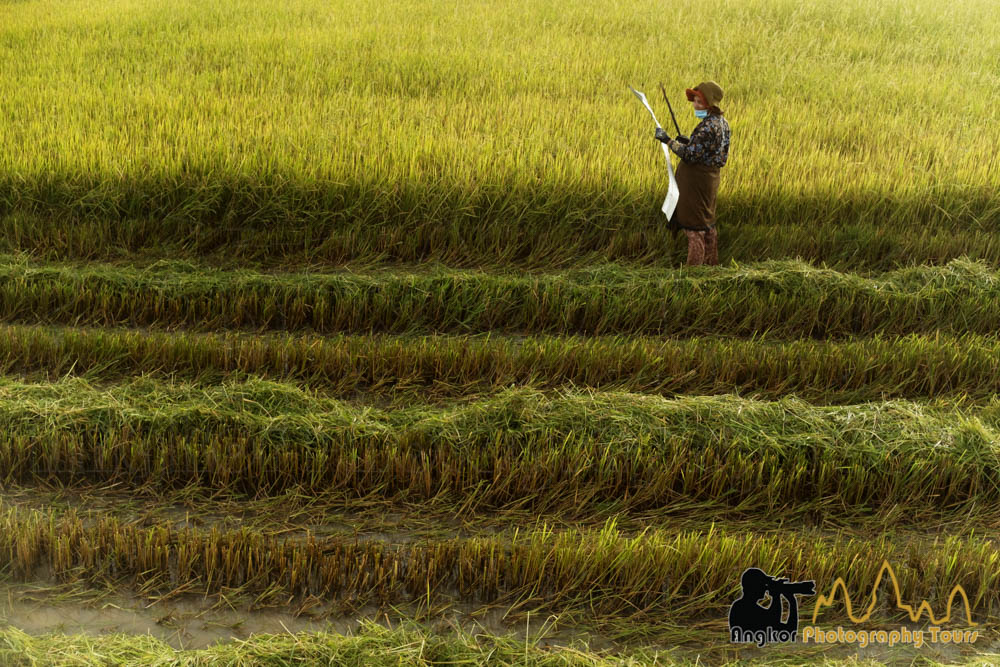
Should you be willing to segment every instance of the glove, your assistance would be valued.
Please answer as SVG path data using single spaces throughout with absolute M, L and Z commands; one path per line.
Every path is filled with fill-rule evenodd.
M 688 144 L 690 140 L 687 136 L 683 135 L 679 135 L 676 139 L 679 143 L 684 144 Z
M 657 128 L 655 134 L 655 138 L 661 142 L 666 143 L 670 141 L 670 138 L 666 131 L 662 128 Z

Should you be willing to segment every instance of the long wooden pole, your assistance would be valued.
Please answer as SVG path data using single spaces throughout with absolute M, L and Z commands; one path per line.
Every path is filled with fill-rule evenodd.
M 665 88 L 661 82 L 660 84 L 660 88 L 667 105 L 676 130 L 678 135 L 682 135 L 678 125 L 673 111 L 666 94 Z

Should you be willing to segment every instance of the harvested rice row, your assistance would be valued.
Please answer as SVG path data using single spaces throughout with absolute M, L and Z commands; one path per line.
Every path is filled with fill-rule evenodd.
M 614 218 L 614 222 L 525 222 L 513 217 L 496 219 L 486 226 L 478 221 L 434 222 L 420 216 L 390 226 L 377 220 L 351 218 L 333 223 L 255 225 L 228 223 L 218 228 L 176 219 L 121 219 L 115 215 L 93 219 L 74 219 L 61 215 L 0 215 L 0 253 L 24 252 L 51 260 L 81 259 L 90 260 L 174 259 L 203 260 L 234 267 L 285 268 L 294 265 L 340 266 L 345 264 L 386 265 L 435 261 L 457 268 L 514 268 L 537 271 L 583 267 L 610 261 L 665 268 L 684 263 L 684 239 L 673 240 L 654 206 L 647 215 Z M 992 230 L 946 222 L 915 227 L 909 218 L 900 227 L 874 222 L 836 220 L 823 225 L 799 221 L 786 225 L 778 235 L 773 224 L 740 224 L 736 218 L 721 218 L 721 263 L 784 260 L 793 257 L 847 271 L 881 271 L 917 264 L 942 264 L 962 257 L 995 265 L 1000 263 L 1000 241 Z
M 558 507 L 552 502 L 541 515 L 535 508 L 546 494 L 504 507 L 492 507 L 445 492 L 428 499 L 413 493 L 412 501 L 373 494 L 358 499 L 320 489 L 294 488 L 278 494 L 250 496 L 231 490 L 191 485 L 175 488 L 134 485 L 124 482 L 113 485 L 97 480 L 90 483 L 83 479 L 60 480 L 53 477 L 29 480 L 23 485 L 3 482 L 2 500 L 6 507 L 63 514 L 71 511 L 115 517 L 124 524 L 173 526 L 224 530 L 247 529 L 263 535 L 294 539 L 310 533 L 317 537 L 342 536 L 354 539 L 405 542 L 431 538 L 508 536 L 531 525 L 551 524 L 558 530 L 597 528 L 613 517 L 622 535 L 633 536 L 653 527 L 674 532 L 704 528 L 708 523 L 730 531 L 752 530 L 772 534 L 793 527 L 804 526 L 838 534 L 865 537 L 889 530 L 902 539 L 992 530 L 1000 517 L 1000 512 L 967 507 L 970 513 L 956 520 L 955 511 L 897 505 L 889 507 L 842 508 L 809 500 L 774 511 L 740 512 L 712 500 L 676 498 L 659 506 L 633 511 L 629 504 L 611 499 L 601 503 L 583 502 L 574 506 Z
M 57 634 L 33 636 L 12 627 L 0 628 L 0 663 L 7 665 L 63 665 L 86 666 L 167 664 L 182 667 L 209 667 L 247 665 L 359 665 L 386 667 L 409 665 L 424 667 L 446 664 L 500 664 L 512 667 L 637 667 L 641 665 L 705 665 L 704 660 L 678 662 L 666 657 L 666 652 L 637 649 L 615 652 L 547 645 L 534 639 L 528 641 L 509 635 L 494 636 L 484 632 L 466 633 L 451 629 L 446 633 L 431 630 L 413 623 L 391 629 L 367 620 L 357 633 L 309 632 L 271 634 L 253 633 L 247 640 L 195 649 L 180 649 L 150 635 L 103 634 L 98 636 Z M 825 667 L 877 667 L 876 663 L 827 662 Z
M 11 627 L 0 630 L 0 662 L 16 665 L 48 664 L 103 667 L 108 664 L 167 664 L 185 667 L 310 664 L 397 667 L 401 664 L 418 666 L 499 664 L 509 667 L 630 667 L 649 666 L 702 667 L 713 664 L 764 667 L 777 664 L 772 651 L 762 657 L 730 659 L 734 651 L 729 644 L 718 644 L 719 632 L 711 629 L 681 632 L 672 627 L 670 637 L 697 638 L 707 643 L 684 647 L 672 641 L 670 647 L 614 649 L 562 645 L 565 640 L 558 636 L 561 626 L 554 623 L 548 625 L 556 636 L 552 641 L 541 632 L 526 640 L 509 631 L 496 635 L 486 631 L 464 632 L 451 628 L 444 633 L 411 622 L 390 628 L 365 620 L 357 633 L 300 632 L 293 634 L 253 634 L 246 640 L 194 649 L 180 649 L 150 635 L 113 635 L 57 634 L 35 637 Z M 925 646 L 906 659 L 927 667 L 993 667 L 1000 656 L 977 644 L 979 652 L 955 658 L 937 653 L 930 657 Z M 816 664 L 825 667 L 883 667 L 886 658 L 822 657 L 796 646 L 798 653 L 783 657 L 782 664 Z M 58 663 L 54 656 L 72 656 Z M 660 631 L 653 639 L 660 639 L 666 634 Z M 627 625 L 635 632 L 635 623 Z
M 599 531 L 554 532 L 543 527 L 508 538 L 458 538 L 397 544 L 339 538 L 284 540 L 243 530 L 227 532 L 124 525 L 113 518 L 7 510 L 0 514 L 0 565 L 12 581 L 33 581 L 48 576 L 60 582 L 125 586 L 151 593 L 239 593 L 256 595 L 258 602 L 283 603 L 313 595 L 353 607 L 411 602 L 431 606 L 451 601 L 513 603 L 541 612 L 584 611 L 598 616 L 620 614 L 678 620 L 705 613 L 722 614 L 739 590 L 739 574 L 749 565 L 796 579 L 814 579 L 820 587 L 850 572 L 851 584 L 870 591 L 884 560 L 896 563 L 898 585 L 904 599 L 930 599 L 960 584 L 968 597 L 974 620 L 981 620 L 999 610 L 1000 550 L 994 542 L 976 537 L 949 537 L 943 540 L 895 540 L 891 535 L 868 539 L 820 535 L 810 531 L 788 531 L 764 537 L 755 532 L 702 531 L 674 533 L 652 529 L 634 537 L 621 537 L 612 521 Z
M 271 274 L 215 271 L 196 272 L 188 263 L 161 264 L 145 269 L 112 266 L 79 268 L 56 265 L 32 266 L 19 259 L 0 265 L 0 319 L 58 324 L 177 327 L 204 330 L 249 328 L 267 330 L 311 330 L 322 333 L 365 331 L 471 333 L 489 331 L 516 333 L 670 335 L 687 336 L 711 333 L 734 337 L 760 335 L 784 338 L 893 334 L 934 331 L 993 334 L 1000 317 L 1000 273 L 985 264 L 956 260 L 943 267 L 916 267 L 869 278 L 817 269 L 797 260 L 717 269 L 707 272 L 654 272 L 610 266 L 572 272 L 538 275 L 499 275 L 441 270 L 422 273 Z
M 893 510 L 909 521 L 935 513 L 985 512 L 1000 499 L 1000 409 L 996 403 L 965 409 L 900 402 L 821 408 L 793 398 L 770 403 L 725 396 L 677 399 L 617 393 L 546 395 L 530 390 L 511 390 L 483 400 L 448 408 L 413 407 L 397 410 L 352 407 L 339 401 L 311 396 L 294 387 L 261 382 L 207 388 L 165 386 L 146 380 L 101 391 L 70 379 L 53 385 L 3 384 L 0 411 L 0 468 L 7 483 L 98 483 L 159 488 L 198 487 L 210 492 L 267 496 L 289 492 L 414 502 L 443 499 L 467 510 L 507 508 L 560 512 L 663 510 L 715 512 L 722 516 L 740 516 L 762 511 L 847 517 Z
M 678 341 L 636 337 L 470 337 L 312 336 L 169 333 L 122 330 L 0 326 L 0 373 L 42 374 L 54 378 L 73 373 L 113 381 L 137 374 L 169 375 L 208 383 L 249 374 L 296 382 L 345 397 L 361 392 L 390 396 L 412 390 L 429 399 L 455 397 L 517 385 L 546 389 L 569 386 L 654 393 L 663 395 L 749 393 L 768 398 L 792 394 L 817 402 L 844 403 L 883 399 L 948 396 L 987 397 L 1000 390 L 1000 340 L 978 336 L 912 335 L 896 338 L 873 338 L 847 342 L 797 341 L 783 343 L 705 338 Z

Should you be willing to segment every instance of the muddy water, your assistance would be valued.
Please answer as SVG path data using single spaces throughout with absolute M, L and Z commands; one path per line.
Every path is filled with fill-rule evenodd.
M 359 629 L 362 619 L 395 626 L 401 619 L 398 615 L 392 618 L 372 608 L 363 609 L 355 616 L 331 615 L 325 618 L 271 610 L 236 610 L 219 605 L 217 598 L 193 598 L 150 603 L 135 597 L 116 596 L 78 602 L 24 599 L 25 588 L 0 587 L 0 627 L 12 626 L 30 634 L 58 633 L 91 635 L 113 634 L 150 635 L 177 649 L 193 649 L 248 638 L 252 635 L 324 631 L 349 635 Z M 711 646 L 687 646 L 679 654 L 706 664 L 721 662 L 722 658 L 763 659 L 778 657 L 812 660 L 822 656 L 829 658 L 872 660 L 889 664 L 910 664 L 928 659 L 950 664 L 987 651 L 994 658 L 1000 646 L 996 633 L 987 631 L 974 646 L 926 646 L 922 648 L 870 646 L 865 649 L 847 645 L 776 647 L 735 647 L 725 643 L 725 631 L 720 627 L 720 642 Z M 545 648 L 586 644 L 591 651 L 615 651 L 617 647 L 605 638 L 585 632 L 572 624 L 563 626 L 555 616 L 521 616 L 513 623 L 505 610 L 458 603 L 426 627 L 442 631 L 461 626 L 466 631 L 512 636 L 521 641 L 530 637 L 535 645 Z M 648 642 L 672 653 L 676 648 L 667 636 Z
M 360 625 L 357 619 L 322 620 L 269 610 L 242 612 L 212 606 L 211 601 L 201 602 L 192 600 L 163 602 L 148 606 L 142 600 L 116 597 L 104 599 L 98 602 L 58 602 L 20 601 L 14 596 L 7 596 L 0 606 L 0 626 L 12 626 L 30 634 L 56 633 L 96 635 L 121 633 L 151 635 L 178 649 L 202 648 L 216 643 L 248 638 L 251 634 L 313 631 L 348 632 Z
M 298 616 L 288 611 L 235 609 L 220 603 L 219 598 L 194 596 L 151 603 L 138 597 L 119 595 L 94 595 L 77 600 L 58 597 L 58 590 L 47 589 L 55 595 L 25 586 L 0 586 L 0 627 L 14 627 L 33 635 L 49 633 L 96 635 L 111 634 L 151 635 L 178 649 L 196 649 L 222 642 L 247 639 L 250 635 L 323 631 L 349 635 L 360 627 L 362 620 L 395 626 L 405 618 L 397 614 L 387 614 L 370 606 L 349 617 L 316 607 Z M 428 625 L 443 630 L 461 627 L 467 631 L 512 636 L 522 640 L 529 637 L 542 647 L 571 645 L 584 641 L 593 648 L 609 648 L 611 643 L 587 633 L 572 625 L 562 626 L 556 618 L 539 615 L 518 616 L 514 622 L 502 608 L 463 603 L 457 603 L 441 610 Z

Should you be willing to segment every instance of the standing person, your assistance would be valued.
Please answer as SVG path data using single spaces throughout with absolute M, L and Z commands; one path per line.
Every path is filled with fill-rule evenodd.
M 687 99 L 692 103 L 695 115 L 701 120 L 689 138 L 680 136 L 672 140 L 663 128 L 656 129 L 656 138 L 668 146 L 681 160 L 676 171 L 676 179 L 679 189 L 679 198 L 676 209 L 670 223 L 671 227 L 683 229 L 688 239 L 688 265 L 718 264 L 718 235 L 715 227 L 716 201 L 720 178 L 720 170 L 727 162 L 730 143 L 730 128 L 719 106 L 724 93 L 717 83 L 708 81 L 686 91 Z

